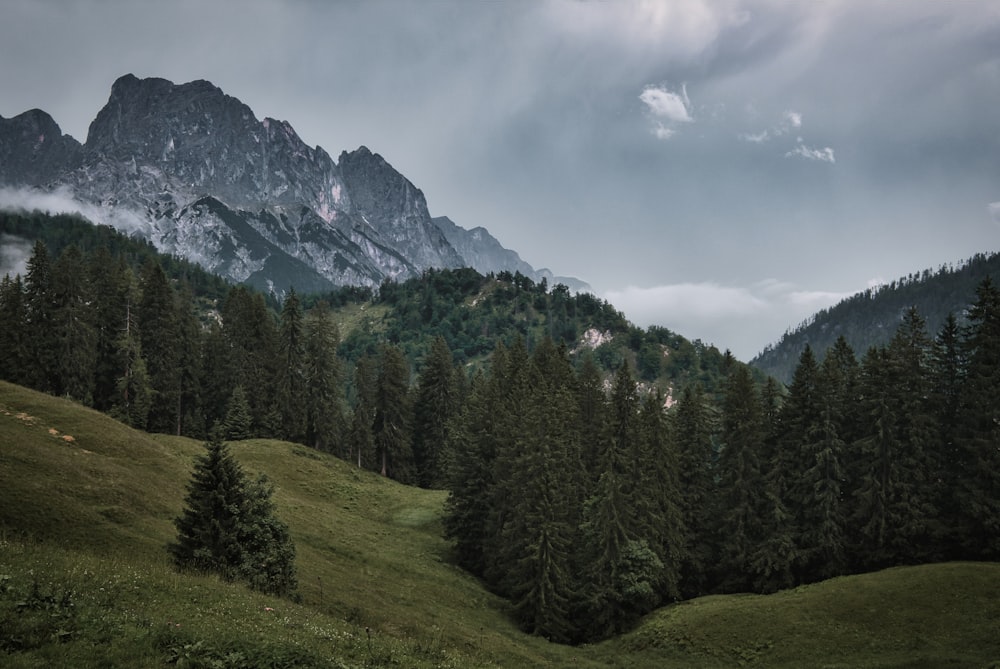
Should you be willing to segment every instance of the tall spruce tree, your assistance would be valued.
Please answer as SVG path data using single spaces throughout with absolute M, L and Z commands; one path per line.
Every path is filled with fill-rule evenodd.
M 52 270 L 52 282 L 54 311 L 53 320 L 56 347 L 57 392 L 88 405 L 92 403 L 97 340 L 93 319 L 92 305 L 94 300 L 83 256 L 75 245 L 70 245 L 61 253 Z
M 418 381 L 414 405 L 413 442 L 412 447 L 420 485 L 424 487 L 439 487 L 444 481 L 444 454 L 441 449 L 448 441 L 448 428 L 460 405 L 460 401 L 455 388 L 455 371 L 451 352 L 444 338 L 438 335 L 433 342 L 426 358 Z
M 223 331 L 226 348 L 224 359 L 229 369 L 222 370 L 223 376 L 229 379 L 229 384 L 223 388 L 223 396 L 214 398 L 223 404 L 216 410 L 223 411 L 231 389 L 237 384 L 244 387 L 254 420 L 254 433 L 258 436 L 277 436 L 280 431 L 280 414 L 274 401 L 274 391 L 277 375 L 277 363 L 279 359 L 278 334 L 274 319 L 261 294 L 252 292 L 244 286 L 231 288 L 222 307 Z
M 802 479 L 808 492 L 805 505 L 800 512 L 800 551 L 802 568 L 799 580 L 810 581 L 826 579 L 844 573 L 847 568 L 846 511 L 844 507 L 842 486 L 843 474 L 844 442 L 839 437 L 832 403 L 828 400 L 824 404 L 819 431 L 813 444 L 814 452 L 814 464 L 804 472 Z
M 800 359 L 782 416 L 781 427 L 786 431 L 785 444 L 791 451 L 783 475 L 791 481 L 787 488 L 787 505 L 796 518 L 795 532 L 797 573 L 798 581 L 812 581 L 842 573 L 846 567 L 845 546 L 846 510 L 842 502 L 844 474 L 841 467 L 845 457 L 845 444 L 840 435 L 842 394 L 848 392 L 842 370 L 847 361 L 839 359 L 845 352 L 829 353 L 822 366 L 817 365 L 808 346 Z
M 932 342 L 927 334 L 924 321 L 915 308 L 909 308 L 889 345 L 889 396 L 896 413 L 897 473 L 892 501 L 896 527 L 894 551 L 897 561 L 909 563 L 924 562 L 932 557 L 940 531 L 933 522 L 938 512 L 934 507 L 935 487 L 931 481 L 942 467 L 933 410 L 929 403 L 930 392 Z
M 524 342 L 518 338 L 491 366 L 492 387 L 490 393 L 496 418 L 491 427 L 494 447 L 492 485 L 485 493 L 489 498 L 489 513 L 486 523 L 484 553 L 484 578 L 504 595 L 510 595 L 510 585 L 507 578 L 509 567 L 506 557 L 508 548 L 506 537 L 514 531 L 508 527 L 521 522 L 514 509 L 522 490 L 523 478 L 520 479 L 526 443 L 523 437 L 523 418 L 530 404 L 529 360 Z
M 177 293 L 177 310 L 179 346 L 182 353 L 180 357 L 180 367 L 178 371 L 180 387 L 177 397 L 175 434 L 198 438 L 206 438 L 209 425 L 205 419 L 204 402 L 202 395 L 205 339 L 196 310 L 194 297 L 190 286 L 182 282 Z
M 307 409 L 305 355 L 305 335 L 300 300 L 292 288 L 284 301 L 281 313 L 279 337 L 279 360 L 275 398 L 281 421 L 280 436 L 286 440 L 300 442 L 305 441 L 307 426 Z
M 606 397 L 601 374 L 592 352 L 588 350 L 584 354 L 583 359 L 577 374 L 577 396 L 581 442 L 581 458 L 591 486 L 600 476 L 599 455 L 602 449 L 606 407 Z
M 550 339 L 546 338 L 535 350 L 528 373 L 529 398 L 522 417 L 522 446 L 512 472 L 515 484 L 521 492 L 513 501 L 509 523 L 504 527 L 505 539 L 502 545 L 502 558 L 508 565 L 503 579 L 508 585 L 516 616 L 526 630 L 557 641 L 569 641 L 579 632 L 572 616 L 576 590 L 572 552 L 579 505 L 578 487 L 582 478 L 579 449 L 574 422 L 574 402 L 571 386 L 572 372 L 564 353 L 557 353 Z
M 763 446 L 763 428 L 761 416 L 761 403 L 749 372 L 745 366 L 732 364 L 726 381 L 722 415 L 721 449 L 718 463 L 717 532 L 719 544 L 720 588 L 726 592 L 751 590 L 760 574 L 758 565 L 768 564 L 757 552 L 763 540 L 762 510 L 765 490 L 760 471 L 759 455 Z
M 346 459 L 357 463 L 358 468 L 366 467 L 372 469 L 376 468 L 374 432 L 374 425 L 377 395 L 377 370 L 375 361 L 365 355 L 360 358 L 356 364 L 354 372 L 354 387 L 355 399 L 352 411 L 348 442 L 350 450 Z
M 862 361 L 860 378 L 862 402 L 859 407 L 864 423 L 861 437 L 853 451 L 863 464 L 852 504 L 853 512 L 851 523 L 856 529 L 855 542 L 854 569 L 868 569 L 889 566 L 894 558 L 889 542 L 893 527 L 890 509 L 894 476 L 894 456 L 898 446 L 895 442 L 895 417 L 888 398 L 887 355 L 885 349 L 869 348 Z
M 495 405 L 490 395 L 491 383 L 481 374 L 477 374 L 472 381 L 470 390 L 461 410 L 448 431 L 448 451 L 452 454 L 447 473 L 448 494 L 443 521 L 446 537 L 454 542 L 456 559 L 459 565 L 476 575 L 483 575 L 486 567 L 486 527 L 490 514 L 490 497 L 487 492 L 493 488 L 493 467 L 496 451 L 492 427 L 496 417 L 494 409 Z M 498 353 L 494 350 L 492 361 L 497 361 Z
M 637 496 L 651 501 L 644 536 L 652 549 L 663 565 L 658 588 L 661 599 L 674 600 L 680 598 L 680 570 L 685 558 L 685 529 L 680 504 L 681 499 L 678 456 L 674 442 L 669 440 L 664 409 L 664 397 L 657 391 L 645 395 L 640 410 L 640 461 L 642 465 L 637 478 Z
M 318 449 L 343 455 L 343 442 L 346 430 L 344 414 L 343 369 L 336 352 L 340 341 L 339 331 L 327 304 L 321 300 L 305 316 L 305 369 L 307 424 L 307 439 L 309 444 Z
M 252 419 L 249 404 L 246 398 L 246 394 L 242 386 L 238 385 L 233 389 L 222 428 L 226 439 L 233 440 L 245 440 L 252 437 Z
M 203 415 L 206 425 L 213 426 L 222 424 L 225 419 L 233 389 L 242 384 L 237 378 L 235 366 L 232 361 L 235 352 L 222 325 L 217 322 L 211 322 L 203 334 L 202 341 L 202 354 L 200 376 L 202 383 L 200 389 L 202 403 Z
M 953 314 L 949 314 L 934 343 L 931 365 L 931 401 L 938 430 L 937 438 L 939 451 L 940 471 L 930 479 L 935 488 L 934 503 L 939 512 L 939 521 L 942 528 L 940 547 L 943 559 L 957 559 L 963 556 L 963 535 L 968 529 L 962 521 L 963 513 L 959 492 L 965 484 L 963 466 L 964 458 L 959 447 L 959 436 L 961 429 L 960 409 L 966 370 L 962 347 L 963 342 L 961 330 Z
M 179 320 L 176 300 L 173 288 L 160 263 L 152 257 L 143 265 L 140 277 L 141 298 L 137 307 L 138 322 L 142 353 L 145 360 L 153 393 L 147 428 L 152 432 L 176 433 L 179 418 L 178 412 L 181 390 L 181 364 L 184 353 L 181 348 Z
M 603 449 L 599 456 L 602 471 L 591 496 L 585 503 L 582 531 L 588 554 L 585 577 L 589 590 L 585 593 L 587 601 L 588 636 L 600 638 L 622 631 L 658 603 L 664 566 L 642 531 L 649 526 L 649 511 L 636 503 L 635 460 L 640 447 L 639 412 L 640 405 L 636 383 L 626 362 L 616 372 L 609 401 L 607 429 L 605 433 Z
M 27 315 L 27 328 L 30 333 L 30 363 L 28 367 L 29 386 L 44 392 L 58 392 L 58 344 L 55 331 L 55 296 L 52 275 L 52 265 L 46 245 L 40 241 L 36 241 L 31 255 L 28 261 L 25 279 L 25 303 Z
M 958 410 L 959 433 L 957 438 L 960 485 L 957 494 L 958 504 L 963 511 L 961 522 L 964 527 L 964 552 L 969 558 L 995 560 L 1000 558 L 1000 434 L 1000 397 L 996 390 L 1000 385 L 1000 291 L 988 277 L 977 287 L 976 300 L 968 312 L 969 325 L 963 343 L 966 366 Z
M 110 401 L 110 411 L 112 416 L 132 427 L 143 429 L 147 425 L 153 392 L 146 364 L 142 354 L 141 342 L 131 301 L 137 296 L 137 289 L 133 286 L 126 300 L 126 307 L 114 346 L 112 361 L 116 365 L 114 381 L 114 393 Z
M 714 468 L 715 455 L 713 442 L 714 426 L 711 412 L 700 384 L 684 387 L 672 416 L 671 437 L 678 455 L 678 470 L 681 519 L 685 529 L 681 589 L 683 596 L 690 597 L 707 594 L 711 568 L 715 564 L 714 541 L 710 533 L 713 526 Z
M 122 257 L 113 258 L 106 247 L 99 247 L 92 252 L 89 261 L 89 272 L 92 291 L 96 298 L 93 305 L 96 340 L 95 351 L 93 407 L 99 410 L 108 412 L 117 400 L 117 382 L 122 372 L 122 356 L 120 341 L 127 320 L 131 315 L 133 326 L 135 322 L 134 315 L 127 313 L 130 308 L 134 309 L 138 301 L 138 287 L 133 273 Z M 138 344 L 138 331 L 133 333 Z
M 381 474 L 406 483 L 412 482 L 414 477 L 412 452 L 410 446 L 411 414 L 409 391 L 409 370 L 405 355 L 399 347 L 384 343 L 380 348 L 373 429 L 375 447 Z
M 934 538 L 932 519 L 936 512 L 933 506 L 934 490 L 928 483 L 932 467 L 930 455 L 936 434 L 932 412 L 928 405 L 930 342 L 919 314 L 910 309 L 887 348 L 871 349 L 862 362 L 861 375 L 862 416 L 866 424 L 856 450 L 865 466 L 854 499 L 854 522 L 859 531 L 858 566 L 866 569 L 923 561 L 929 557 Z
M 0 282 L 0 320 L 4 325 L 0 330 L 0 378 L 21 385 L 28 385 L 31 381 L 30 367 L 31 363 L 31 338 L 28 328 L 28 316 L 23 283 L 19 274 L 12 278 L 6 274 Z

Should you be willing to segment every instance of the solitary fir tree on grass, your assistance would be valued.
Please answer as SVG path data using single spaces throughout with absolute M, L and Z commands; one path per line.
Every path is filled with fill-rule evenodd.
M 192 478 L 187 487 L 184 511 L 174 522 L 178 532 L 176 542 L 167 546 L 173 561 L 179 568 L 215 573 L 227 580 L 243 581 L 254 589 L 273 594 L 284 595 L 293 593 L 297 585 L 294 564 L 295 550 L 286 525 L 275 516 L 271 495 L 274 489 L 263 476 L 254 482 L 250 482 L 217 431 L 206 445 L 207 452 L 196 461 Z

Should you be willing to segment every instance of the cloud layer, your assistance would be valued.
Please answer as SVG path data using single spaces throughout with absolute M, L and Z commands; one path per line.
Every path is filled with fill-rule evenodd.
M 0 29 L 0 114 L 7 117 L 35 107 L 49 111 L 62 128 L 81 141 L 115 79 L 126 72 L 181 81 L 206 78 L 248 104 L 259 115 L 287 119 L 305 141 L 335 155 L 363 144 L 378 152 L 423 190 L 433 215 L 447 215 L 464 227 L 482 226 L 532 264 L 583 278 L 601 292 L 617 291 L 628 317 L 652 312 L 642 298 L 684 307 L 683 295 L 738 300 L 733 315 L 774 313 L 772 341 L 802 318 L 795 300 L 772 298 L 754 287 L 762 275 L 832 294 L 876 276 L 898 276 L 998 248 L 1000 153 L 1000 15 L 994 0 L 965 0 L 960 3 L 895 2 L 777 3 L 772 0 L 638 0 L 629 3 L 558 0 L 519 3 L 411 2 L 320 3 L 300 0 L 140 3 L 118 0 L 72 3 L 7 0 Z M 750 326 L 741 321 L 711 336 L 722 347 L 751 350 Z M 630 291 L 629 286 L 673 286 L 673 291 Z
M 607 291 L 603 297 L 630 316 L 639 326 L 661 325 L 690 338 L 697 338 L 722 349 L 729 348 L 740 359 L 749 360 L 784 331 L 800 323 L 817 311 L 835 304 L 854 293 L 802 290 L 789 283 L 768 279 L 746 286 L 734 286 L 715 283 L 686 283 L 640 288 L 631 286 L 621 290 Z

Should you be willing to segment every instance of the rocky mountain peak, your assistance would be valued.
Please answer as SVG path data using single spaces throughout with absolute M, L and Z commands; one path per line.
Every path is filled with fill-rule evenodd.
M 69 165 L 74 165 L 79 162 L 82 149 L 80 143 L 69 135 L 64 135 L 57 124 L 48 113 L 38 109 L 31 109 L 10 119 L 0 118 L 0 183 L 18 182 L 33 186 L 41 186 L 56 178 Z
M 69 188 L 78 199 L 108 211 L 107 222 L 138 231 L 162 250 L 191 259 L 224 276 L 282 294 L 292 285 L 301 290 L 320 290 L 336 285 L 378 285 L 384 278 L 405 279 L 429 268 L 482 267 L 460 254 L 430 216 L 424 194 L 381 156 L 364 146 L 341 154 L 337 164 L 323 148 L 306 146 L 289 122 L 266 117 L 260 121 L 249 107 L 204 79 L 177 85 L 163 78 L 140 78 L 128 73 L 114 82 L 108 100 L 90 125 L 85 145 L 63 135 L 47 113 L 35 109 L 12 119 L 0 119 L 0 185 Z
M 341 176 L 348 191 L 351 195 L 352 211 L 381 234 L 391 239 L 395 247 L 401 249 L 421 267 L 435 267 L 456 268 L 466 264 L 461 256 L 452 246 L 431 219 L 423 193 L 381 156 L 362 146 L 353 152 L 341 152 L 338 163 Z

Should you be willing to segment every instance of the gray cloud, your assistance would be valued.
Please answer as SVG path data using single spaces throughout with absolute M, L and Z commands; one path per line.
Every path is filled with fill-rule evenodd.
M 857 291 L 839 292 L 801 290 L 792 284 L 774 279 L 767 279 L 748 285 L 721 285 L 713 282 L 687 283 L 640 288 L 631 286 L 624 289 L 607 291 L 603 297 L 626 313 L 640 326 L 661 325 L 690 337 L 731 350 L 740 359 L 748 360 L 761 351 L 763 346 L 774 339 L 774 331 L 782 332 L 790 326 L 796 325 L 817 311 L 833 305 Z M 744 338 L 734 339 L 731 335 L 735 327 L 744 332 Z
M 691 333 L 738 352 L 757 351 L 804 317 L 792 297 L 777 299 L 754 288 L 764 277 L 834 295 L 864 288 L 870 276 L 897 276 L 998 248 L 996 204 L 1000 169 L 1000 18 L 992 0 L 939 3 L 892 2 L 775 3 L 768 0 L 470 3 L 457 1 L 333 3 L 298 0 L 135 2 L 123 0 L 7 0 L 0 29 L 0 115 L 41 107 L 81 141 L 116 77 L 126 72 L 185 81 L 204 77 L 250 105 L 258 115 L 289 120 L 304 140 L 334 154 L 364 144 L 380 153 L 424 191 L 433 214 L 447 214 L 464 227 L 483 225 L 532 264 L 583 277 L 605 295 L 617 294 L 628 317 L 679 311 L 694 289 L 663 291 L 662 286 L 723 287 L 709 292 L 738 315 L 752 313 L 760 328 L 720 317 L 712 337 Z
M 69 188 L 61 187 L 53 191 L 46 191 L 29 188 L 13 188 L 0 186 L 0 211 L 30 212 L 37 211 L 53 214 L 73 214 L 81 216 L 96 224 L 108 225 L 127 232 L 147 233 L 149 229 L 147 222 L 138 214 L 123 208 L 111 209 L 77 200 Z

